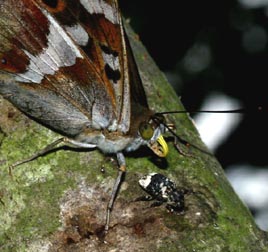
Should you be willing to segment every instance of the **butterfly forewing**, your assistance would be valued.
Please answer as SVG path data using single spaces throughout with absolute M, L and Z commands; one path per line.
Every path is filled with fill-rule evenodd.
M 25 0 L 19 1 L 6 1 L 0 0 L 0 7 L 0 93 L 2 94 L 23 111 L 48 126 L 69 136 L 77 135 L 86 126 L 96 129 L 105 128 L 112 130 L 122 129 L 124 133 L 129 129 L 130 117 L 129 82 L 126 49 L 120 15 L 118 11 L 117 1 L 92 0 L 70 1 L 29 1 Z

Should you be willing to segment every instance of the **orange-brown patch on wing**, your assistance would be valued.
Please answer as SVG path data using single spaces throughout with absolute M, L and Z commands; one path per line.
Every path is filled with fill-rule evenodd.
M 18 50 L 15 46 L 13 49 L 7 52 L 1 53 L 0 54 L 0 69 L 1 71 L 5 71 L 11 73 L 21 73 L 25 72 L 27 67 L 29 63 L 29 60 L 27 56 L 20 50 Z

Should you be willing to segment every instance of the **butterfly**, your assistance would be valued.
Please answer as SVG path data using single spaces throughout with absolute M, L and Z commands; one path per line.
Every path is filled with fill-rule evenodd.
M 105 231 L 108 231 L 111 211 L 123 176 L 126 170 L 125 152 L 135 151 L 142 145 L 148 146 L 157 156 L 164 157 L 168 154 L 168 147 L 162 135 L 166 130 L 163 116 L 155 113 L 149 108 L 147 100 L 130 45 L 123 26 L 117 0 L 23 0 L 19 1 L 13 0 L 6 1 L 0 0 L 0 94 L 28 116 L 41 124 L 63 136 L 43 150 L 46 152 L 61 143 L 71 144 L 80 148 L 97 148 L 105 154 L 113 154 L 117 157 L 118 165 L 118 173 L 108 205 L 106 214 Z M 17 162 L 14 166 L 33 159 L 32 158 Z

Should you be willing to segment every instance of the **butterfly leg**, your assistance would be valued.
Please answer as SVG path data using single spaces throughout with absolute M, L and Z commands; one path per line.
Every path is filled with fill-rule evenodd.
M 109 228 L 110 216 L 113 206 L 114 202 L 121 184 L 124 173 L 125 175 L 126 169 L 126 164 L 124 155 L 120 152 L 121 153 L 117 153 L 117 158 L 119 167 L 118 174 L 118 175 L 114 184 L 112 192 L 107 208 L 106 216 L 105 233 L 107 233 Z
M 174 144 L 175 147 L 181 155 L 189 157 L 193 157 L 191 156 L 193 155 L 188 152 L 185 152 L 180 145 L 180 143 L 181 143 L 187 147 L 188 149 L 190 145 L 187 141 L 186 141 L 176 136 L 175 135 Z
M 181 155 L 186 156 L 193 156 L 190 154 L 185 152 L 180 145 L 181 144 L 186 145 L 184 146 L 189 147 L 190 145 L 189 143 L 177 135 L 175 132 L 176 129 L 175 124 L 171 123 L 167 124 L 166 125 L 166 129 L 173 135 L 174 139 L 174 145 L 175 147 Z
M 31 161 L 47 153 L 52 150 L 59 144 L 66 141 L 65 138 L 62 138 L 58 139 L 52 143 L 46 146 L 44 149 L 40 150 L 33 155 L 25 159 L 18 161 L 13 164 L 9 166 L 9 174 L 12 174 L 12 171 L 15 167 L 20 165 Z
M 9 167 L 9 173 L 11 174 L 13 168 L 20 165 L 31 161 L 37 158 L 46 154 L 51 151 L 58 145 L 61 143 L 69 144 L 74 147 L 85 148 L 95 148 L 96 146 L 96 145 L 85 143 L 81 143 L 72 139 L 70 139 L 66 137 L 61 137 L 63 138 L 58 139 L 45 147 L 45 148 L 40 150 L 36 153 L 28 158 L 18 161 L 13 164 Z

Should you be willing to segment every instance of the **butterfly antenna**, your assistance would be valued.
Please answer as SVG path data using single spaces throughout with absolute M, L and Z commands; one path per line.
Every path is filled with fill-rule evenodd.
M 253 108 L 247 109 L 249 108 L 243 108 L 228 110 L 181 110 L 175 111 L 159 112 L 155 114 L 157 115 L 173 114 L 188 113 L 224 113 L 241 113 L 245 114 L 252 113 L 264 112 L 268 112 L 268 111 L 264 110 L 262 106 L 257 106 L 259 107 L 251 109 Z

